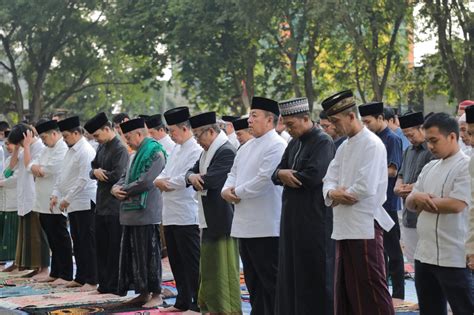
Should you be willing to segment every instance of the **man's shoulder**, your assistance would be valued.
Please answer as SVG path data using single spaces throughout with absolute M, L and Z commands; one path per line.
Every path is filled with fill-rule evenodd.
M 317 128 L 314 128 L 309 135 L 313 142 L 335 142 L 328 134 Z M 343 142 L 346 138 L 347 137 L 342 137 L 337 140 L 342 139 Z
M 231 141 L 226 141 L 224 144 L 217 149 L 215 154 L 230 153 L 227 151 L 230 151 L 235 154 L 236 152 L 236 148 L 229 142 Z
M 384 143 L 388 145 L 399 144 L 401 145 L 402 141 L 399 135 L 398 135 L 393 131 L 387 127 L 381 138 Z
M 364 132 L 361 143 L 361 145 L 368 146 L 372 146 L 385 149 L 385 145 L 381 138 L 379 136 L 372 132 L 367 130 L 368 131 Z

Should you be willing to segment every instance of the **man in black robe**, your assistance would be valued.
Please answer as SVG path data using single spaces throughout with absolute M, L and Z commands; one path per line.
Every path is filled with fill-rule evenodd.
M 332 140 L 326 133 L 315 127 L 310 117 L 308 103 L 306 97 L 280 102 L 280 111 L 288 132 L 293 138 L 286 149 L 279 165 L 272 176 L 274 184 L 284 186 L 283 196 L 279 253 L 279 270 L 277 284 L 276 314 L 333 314 L 333 287 L 335 242 L 331 240 L 332 226 L 332 209 L 325 206 L 322 190 L 323 184 L 322 180 L 335 153 L 335 146 Z
M 105 113 L 101 112 L 88 121 L 84 126 L 87 131 L 99 144 L 95 158 L 91 163 L 91 170 L 89 174 L 92 179 L 97 180 L 97 189 L 95 213 L 95 236 L 97 252 L 98 284 L 97 292 L 101 293 L 117 293 L 118 289 L 118 277 L 121 231 L 121 227 L 119 217 L 120 201 L 112 195 L 111 190 L 125 172 L 128 165 L 129 157 L 127 149 L 116 134 Z

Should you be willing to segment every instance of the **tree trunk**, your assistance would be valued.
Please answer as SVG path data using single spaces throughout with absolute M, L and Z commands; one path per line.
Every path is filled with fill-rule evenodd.
M 295 53 L 296 54 L 291 54 L 289 55 L 290 61 L 290 65 L 291 79 L 293 90 L 295 94 L 295 97 L 301 97 L 302 95 L 301 90 L 299 84 L 299 80 L 297 70 L 297 56 L 299 56 Z
M 470 36 L 464 36 L 468 42 L 465 49 L 463 51 L 463 59 L 459 63 L 455 58 L 454 49 L 452 45 L 451 40 L 448 36 L 448 27 L 447 22 L 451 13 L 450 4 L 443 1 L 436 1 L 436 4 L 431 1 L 427 1 L 426 4 L 428 10 L 437 28 L 438 42 L 439 49 L 443 66 L 446 72 L 453 91 L 454 95 L 458 102 L 460 102 L 466 99 L 470 99 L 474 92 L 474 77 L 472 74 L 472 66 L 474 63 L 474 55 L 473 51 L 474 45 L 474 39 Z
M 383 97 L 383 92 L 380 87 L 378 74 L 377 73 L 377 68 L 376 61 L 370 61 L 369 70 L 371 81 L 371 83 L 374 95 L 372 100 L 375 101 L 382 101 Z
M 15 58 L 13 57 L 13 53 L 11 49 L 10 40 L 10 35 L 13 34 L 14 30 L 11 30 L 10 34 L 6 37 L 2 36 L 1 37 L 3 47 L 8 59 L 9 65 L 8 69 L 4 68 L 10 73 L 12 77 L 12 81 L 15 91 L 15 103 L 17 112 L 20 120 L 22 120 L 24 115 L 23 105 L 23 96 L 21 88 L 19 81 L 19 78 L 15 62 Z
M 32 96 L 31 101 L 29 105 L 30 116 L 30 120 L 34 121 L 36 122 L 41 116 L 44 103 L 43 95 L 44 79 L 43 80 L 39 79 L 37 79 L 32 89 L 32 91 L 30 91 Z
M 361 98 L 362 102 L 364 103 L 368 102 L 366 100 L 365 92 L 362 86 L 361 81 L 360 70 L 357 55 L 356 57 L 356 62 L 355 66 L 356 70 L 355 75 L 357 89 Z M 353 52 L 356 54 L 357 54 L 357 52 Z
M 246 90 L 246 95 L 242 94 L 244 99 L 243 100 L 244 107 L 242 108 L 241 113 L 242 115 L 247 113 L 247 112 L 250 107 L 251 101 L 254 95 L 255 89 L 255 82 L 254 71 L 257 60 L 257 48 L 253 47 L 249 53 L 246 62 L 246 78 L 244 83 Z
M 306 55 L 306 60 L 304 72 L 304 83 L 305 93 L 308 100 L 309 108 L 311 114 L 314 106 L 315 95 L 315 91 L 313 83 L 313 72 L 316 56 L 316 41 L 318 37 L 318 31 L 319 30 L 315 29 L 312 34 L 308 44 L 308 49 Z
M 19 116 L 20 120 L 22 120 L 24 115 L 24 109 L 23 96 L 20 85 L 18 81 L 18 78 L 14 79 L 13 80 L 14 87 L 15 89 L 15 103 L 17 112 Z

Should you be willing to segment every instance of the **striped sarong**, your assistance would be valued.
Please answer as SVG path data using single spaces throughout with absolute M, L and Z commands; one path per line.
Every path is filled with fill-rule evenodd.
M 376 223 L 375 230 L 375 235 L 374 239 L 356 239 L 340 240 L 336 241 L 335 291 L 335 315 L 344 315 L 348 314 L 357 315 L 391 315 L 395 314 L 386 279 L 383 242 L 383 231 Z

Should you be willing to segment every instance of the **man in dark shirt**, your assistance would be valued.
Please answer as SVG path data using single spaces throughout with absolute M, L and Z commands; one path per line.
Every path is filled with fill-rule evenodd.
M 117 288 L 120 246 L 121 229 L 119 218 L 120 201 L 113 196 L 110 192 L 111 188 L 120 178 L 125 171 L 128 164 L 129 156 L 126 148 L 115 133 L 114 130 L 105 113 L 99 113 L 85 124 L 84 127 L 96 140 L 99 144 L 95 158 L 91 163 L 92 169 L 90 173 L 90 177 L 97 180 L 98 185 L 96 198 L 95 219 L 96 246 L 97 250 L 98 283 L 99 285 L 97 289 L 99 293 L 117 293 Z
M 429 150 L 425 138 L 425 133 L 422 127 L 424 120 L 423 113 L 419 112 L 415 112 L 399 117 L 401 130 L 409 140 L 411 144 L 404 152 L 402 165 L 399 171 L 397 182 L 394 191 L 396 194 L 405 199 L 412 190 L 415 182 L 416 182 L 421 171 L 426 164 L 435 158 Z M 404 246 L 404 253 L 408 262 L 414 264 L 414 254 L 418 240 L 418 236 L 416 230 L 416 226 L 418 214 L 407 210 L 404 205 L 403 210 L 401 232 L 402 242 Z
M 279 246 L 279 255 L 276 308 L 275 314 L 311 314 L 332 315 L 334 311 L 334 287 L 335 243 L 331 238 L 333 223 L 333 213 L 331 208 L 325 205 L 322 189 L 323 185 L 322 180 L 335 153 L 335 146 L 331 138 L 314 125 L 311 120 L 308 102 L 306 98 L 299 98 L 280 102 L 280 110 L 283 121 L 292 138 L 282 157 L 281 161 L 272 176 L 272 180 L 275 185 L 283 185 L 281 224 Z
M 359 110 L 362 120 L 369 130 L 377 134 L 384 144 L 387 151 L 388 181 L 386 200 L 383 206 L 392 219 L 395 223 L 394 227 L 388 232 L 384 231 L 384 247 L 385 259 L 387 266 L 387 276 L 390 276 L 392 283 L 392 299 L 395 307 L 403 302 L 405 293 L 404 284 L 404 264 L 403 255 L 400 244 L 400 229 L 398 215 L 397 211 L 401 209 L 401 201 L 399 196 L 395 195 L 394 190 L 397 177 L 402 161 L 402 143 L 400 138 L 392 131 L 388 127 L 387 122 L 384 118 L 384 107 L 382 102 L 375 102 L 359 106 Z
M 333 124 L 329 121 L 329 117 L 325 111 L 321 111 L 319 115 L 320 120 L 319 124 L 324 132 L 326 132 L 332 139 L 335 145 L 336 149 L 348 138 L 345 136 L 341 136 Z

